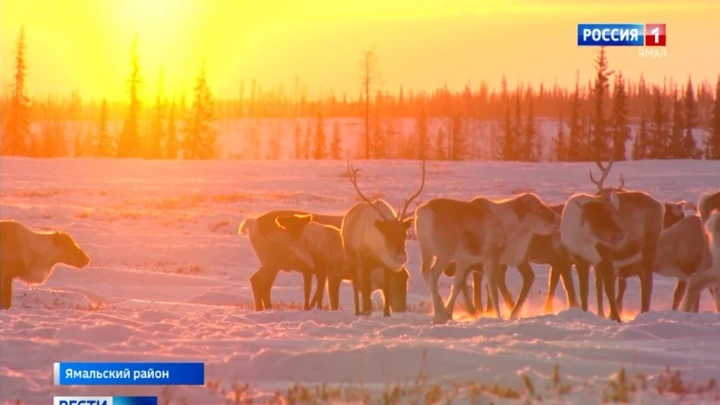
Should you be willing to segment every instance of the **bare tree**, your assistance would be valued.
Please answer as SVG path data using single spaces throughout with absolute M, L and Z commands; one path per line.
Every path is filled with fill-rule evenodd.
M 365 111 L 365 122 L 364 126 L 365 130 L 365 153 L 366 159 L 370 159 L 370 133 L 369 129 L 370 123 L 370 96 L 371 86 L 379 80 L 377 69 L 377 58 L 373 48 L 368 48 L 363 51 L 363 56 L 360 62 L 361 66 L 363 90 L 364 91 Z

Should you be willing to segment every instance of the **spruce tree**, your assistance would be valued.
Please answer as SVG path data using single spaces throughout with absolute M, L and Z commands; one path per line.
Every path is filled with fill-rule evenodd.
M 335 160 L 339 160 L 342 155 L 341 132 L 339 122 L 336 118 L 333 125 L 333 135 L 331 140 L 330 149 L 330 154 L 331 158 Z
M 600 47 L 599 54 L 595 61 L 596 77 L 594 88 L 595 106 L 595 112 L 593 130 L 591 134 L 590 146 L 591 158 L 595 160 L 602 160 L 607 158 L 609 149 L 608 144 L 607 126 L 604 107 L 605 97 L 608 92 L 609 82 L 609 77 L 614 73 L 608 70 L 608 63 L 604 47 Z
M 163 124 L 165 119 L 165 111 L 166 107 L 163 93 L 164 79 L 164 74 L 161 68 L 158 79 L 158 91 L 156 95 L 155 104 L 153 108 L 149 135 L 146 143 L 145 156 L 152 159 L 157 159 L 162 157 L 162 146 L 165 136 L 165 129 Z
M 537 154 L 536 135 L 533 108 L 533 97 L 531 89 L 529 87 L 527 92 L 528 114 L 525 127 L 523 139 L 525 153 L 524 160 L 529 161 L 537 161 L 542 157 Z M 537 144 L 541 144 L 538 141 Z
M 674 91 L 672 96 L 673 100 L 673 107 L 672 124 L 667 154 L 666 158 L 682 159 L 686 159 L 690 157 L 687 150 L 685 150 L 684 146 L 683 131 L 684 127 L 683 122 L 683 107 L 681 101 L 678 96 L 677 91 Z
M 325 134 L 323 117 L 321 112 L 318 112 L 316 120 L 315 133 L 313 145 L 314 147 L 312 155 L 314 160 L 320 160 L 325 158 L 325 146 L 326 139 Z
M 626 86 L 621 71 L 615 78 L 613 97 L 612 122 L 613 140 L 613 155 L 614 161 L 621 161 L 626 160 L 626 143 L 630 138 L 630 130 L 628 124 L 628 107 L 627 103 Z
M 720 76 L 718 76 L 715 91 L 715 95 L 712 113 L 712 118 L 711 131 L 709 135 L 706 139 L 705 152 L 707 159 L 713 159 L 715 160 L 720 159 Z
M 583 141 L 583 137 L 584 131 L 582 130 L 581 119 L 582 106 L 581 105 L 579 83 L 579 76 L 576 76 L 576 80 L 575 89 L 573 95 L 571 111 L 569 135 L 567 151 L 567 161 L 580 161 L 583 154 L 582 150 L 584 142 Z
M 295 155 L 295 159 L 298 160 L 302 159 L 303 153 L 302 155 L 301 133 L 300 123 L 296 122 L 294 133 L 294 143 Z
M 29 148 L 32 135 L 30 131 L 30 101 L 26 95 L 25 86 L 25 80 L 27 75 L 25 34 L 24 26 L 22 26 L 16 43 L 15 66 L 14 80 L 11 97 L 9 102 L 7 114 L 3 110 L 3 130 L 1 148 L 1 155 L 20 156 L 29 156 L 32 152 Z
M 663 159 L 667 157 L 668 144 L 667 129 L 667 113 L 663 105 L 663 96 L 658 87 L 655 87 L 654 92 L 654 99 L 650 132 L 650 143 L 649 158 L 654 159 Z
M 309 160 L 311 155 L 311 147 L 312 131 L 312 127 L 310 123 L 308 122 L 305 135 L 303 147 L 303 157 L 305 160 Z
M 564 123 L 562 117 L 562 113 L 559 113 L 558 118 L 558 130 L 557 135 L 554 141 L 554 145 L 555 157 L 556 161 L 567 161 L 566 140 L 565 141 Z
M 516 155 L 515 150 L 515 146 L 516 142 L 513 138 L 514 131 L 513 128 L 511 118 L 510 108 L 508 104 L 506 104 L 505 113 L 505 117 L 503 125 L 503 133 L 504 133 L 502 149 L 502 159 L 506 161 L 514 160 Z
M 119 138 L 117 152 L 119 157 L 135 157 L 139 156 L 141 144 L 140 145 L 139 126 L 141 104 L 139 97 L 139 92 L 142 81 L 140 74 L 140 69 L 138 53 L 138 36 L 136 35 L 131 46 L 131 72 L 128 80 L 130 101 L 128 108 L 128 114 L 125 120 L 123 128 Z
M 692 131 L 698 124 L 698 119 L 697 104 L 695 100 L 695 96 L 692 83 L 690 78 L 688 78 L 684 101 L 684 113 L 683 122 L 685 130 L 682 148 L 686 158 L 690 158 L 697 159 L 701 157 Z
M 436 138 L 435 153 L 435 160 L 446 160 L 445 147 L 445 134 L 443 130 L 439 127 Z
M 450 156 L 450 160 L 456 161 L 460 161 L 465 159 L 466 151 L 466 146 L 462 124 L 462 120 L 460 114 L 456 113 L 452 115 L 451 124 L 451 133 L 452 147 Z
M 106 99 L 103 99 L 97 129 L 95 150 L 94 156 L 107 157 L 114 156 L 113 140 L 111 138 L 108 129 L 108 118 L 107 103 Z
M 176 104 L 174 98 L 170 107 L 168 116 L 167 133 L 166 141 L 165 146 L 165 157 L 168 159 L 174 160 L 178 158 L 179 146 L 180 143 L 178 137 L 176 123 Z
M 214 116 L 212 95 L 206 80 L 205 66 L 203 65 L 200 70 L 194 88 L 194 96 L 189 116 L 186 122 L 185 131 L 184 143 L 183 147 L 184 151 L 183 158 L 192 160 L 195 159 L 211 159 L 215 157 L 215 149 L 217 138 L 217 133 L 213 127 Z
M 633 151 L 632 155 L 634 160 L 639 160 L 646 159 L 648 154 L 648 132 L 645 112 L 642 112 L 639 127 L 638 133 L 636 134 L 633 146 Z
M 415 133 L 417 137 L 417 158 L 423 160 L 428 158 L 428 153 L 430 149 L 429 145 L 428 126 L 426 110 L 424 105 L 420 107 L 420 111 L 416 118 L 415 127 Z
M 524 132 L 521 109 L 521 89 L 518 87 L 515 94 L 515 116 L 513 124 L 513 136 L 512 143 L 515 145 L 514 150 L 515 153 L 514 160 L 526 160 L 528 155 L 527 146 L 524 140 Z

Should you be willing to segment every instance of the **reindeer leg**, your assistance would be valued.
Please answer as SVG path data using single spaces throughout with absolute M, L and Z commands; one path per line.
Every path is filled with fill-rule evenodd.
M 315 296 L 313 300 L 317 302 L 317 308 L 322 310 L 323 304 L 323 300 L 327 277 L 324 270 L 321 270 L 316 273 L 317 285 Z M 310 304 L 311 308 L 313 307 L 313 303 Z
M 330 310 L 339 310 L 339 293 L 340 285 L 343 280 L 337 277 L 328 278 L 328 293 L 330 304 Z
M 534 282 L 535 276 L 533 269 L 527 261 L 525 261 L 518 266 L 518 271 L 520 272 L 523 279 L 523 283 L 520 294 L 511 312 L 510 319 L 517 319 L 520 317 L 523 306 L 528 296 Z
M 673 299 L 672 308 L 674 310 L 678 310 L 680 304 L 684 295 L 687 285 L 686 281 L 682 281 L 678 280 L 675 287 Z
M 639 273 L 640 274 L 641 288 L 641 311 L 642 313 L 650 311 L 653 286 L 654 273 L 653 270 L 655 261 L 657 246 L 657 238 L 653 241 L 648 241 L 649 247 L 643 251 L 642 268 Z
M 552 313 L 553 309 L 554 294 L 560 279 L 560 270 L 555 266 L 557 265 L 552 265 L 550 269 L 548 281 L 548 289 L 544 306 L 543 312 L 547 314 L 548 313 Z M 574 296 L 574 290 L 573 293 Z
M 563 260 L 556 265 L 560 270 L 560 274 L 566 294 L 566 301 L 569 308 L 573 308 L 578 307 L 578 303 L 571 271 L 572 267 L 572 263 L 567 260 Z
M 623 310 L 623 301 L 627 286 L 627 281 L 626 277 L 620 276 L 618 278 L 618 288 L 616 301 L 616 305 L 620 314 L 622 314 Z
M 473 301 L 476 312 L 481 314 L 485 312 L 483 307 L 482 294 L 483 284 L 482 286 L 483 276 L 482 267 L 480 270 L 476 270 L 472 272 L 473 292 Z
M 372 285 L 371 277 L 371 273 L 373 269 L 368 267 L 364 260 L 363 261 L 361 256 L 359 259 L 359 269 L 361 297 L 362 306 L 362 310 L 361 315 L 368 316 L 372 315 L 372 304 L 371 300 L 372 290 L 371 283 Z
M 454 280 L 451 292 L 444 307 L 449 319 L 452 319 L 452 316 L 456 299 L 458 295 L 463 288 L 463 285 L 466 285 L 466 280 L 470 265 L 463 261 L 456 260 L 456 273 L 453 280 Z
M 264 296 L 265 283 L 263 269 L 262 267 L 251 276 L 250 281 L 253 297 L 255 309 L 257 311 L 261 311 L 265 309 L 264 300 Z
M 311 306 L 310 305 L 310 297 L 312 286 L 312 281 L 313 273 L 309 271 L 304 271 L 303 274 L 304 299 L 304 305 L 303 310 L 310 310 Z
M 444 271 L 450 261 L 446 258 L 441 256 L 437 256 L 435 261 L 426 278 L 432 299 L 433 310 L 434 314 L 432 320 L 433 323 L 446 323 L 450 318 L 445 310 L 445 306 L 441 296 L 440 295 L 438 289 L 438 281 L 439 277 Z M 458 276 L 457 270 L 454 277 Z
M 472 271 L 468 271 L 466 274 L 465 279 L 462 283 L 462 287 L 461 291 L 463 298 L 464 303 L 466 307 L 467 314 L 473 315 L 476 313 L 476 309 L 473 303 L 472 299 L 474 291 L 471 291 L 472 287 L 468 285 L 467 280 L 468 277 Z
M 499 291 L 503 298 L 505 304 L 508 311 L 512 311 L 515 307 L 515 303 L 509 290 L 506 283 L 506 279 L 507 265 L 501 264 L 497 271 L 497 283 Z
M 392 302 L 392 298 L 391 279 L 393 275 L 392 269 L 386 267 L 382 270 L 384 271 L 383 290 L 383 297 L 384 303 L 383 316 L 387 317 L 391 316 L 391 312 L 390 303 Z
M 602 318 L 605 318 L 604 311 L 604 306 L 603 289 L 605 281 L 601 268 L 599 263 L 599 265 L 594 266 L 595 284 L 596 288 L 597 310 L 597 315 Z M 612 300 L 615 304 L 615 299 L 614 294 Z
M 489 296 L 492 302 L 492 306 L 494 311 L 498 318 L 502 319 L 500 312 L 499 299 L 498 292 L 499 288 L 498 284 L 499 269 L 500 267 L 498 258 L 493 258 L 484 264 L 484 269 L 488 272 L 489 286 Z
M 604 282 L 605 291 L 609 302 L 610 310 L 610 319 L 622 323 L 621 319 L 617 309 L 615 298 L 616 297 L 615 288 L 615 277 L 614 270 L 611 259 L 604 259 L 595 270 L 596 272 L 601 274 L 602 279 Z
M 12 299 L 12 277 L 5 276 L 0 278 L 0 309 L 8 309 L 11 307 Z
M 579 290 L 581 303 L 581 307 L 583 311 L 588 311 L 589 282 L 589 263 L 583 259 L 577 258 L 573 259 L 578 274 L 579 282 Z

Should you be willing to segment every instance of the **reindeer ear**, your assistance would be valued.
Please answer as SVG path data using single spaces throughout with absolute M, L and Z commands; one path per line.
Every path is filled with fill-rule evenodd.
M 620 206 L 620 201 L 616 191 L 613 190 L 609 195 L 610 202 L 615 210 L 619 210 Z
M 414 218 L 412 217 L 410 218 L 408 218 L 403 221 L 402 221 L 405 231 L 408 231 L 412 225 L 413 221 Z

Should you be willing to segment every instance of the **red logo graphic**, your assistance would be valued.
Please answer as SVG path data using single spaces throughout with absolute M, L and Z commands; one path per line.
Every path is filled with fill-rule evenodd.
M 666 46 L 666 24 L 645 24 L 645 46 Z

